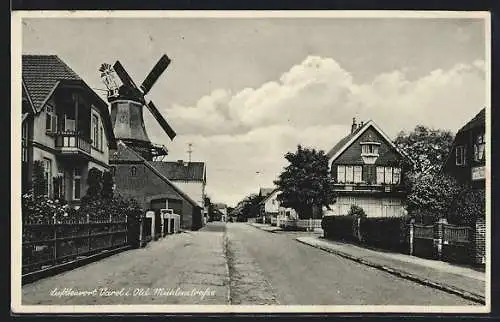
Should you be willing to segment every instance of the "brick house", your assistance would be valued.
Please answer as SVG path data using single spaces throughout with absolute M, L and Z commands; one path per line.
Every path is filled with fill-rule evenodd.
M 81 198 L 85 193 L 84 188 L 89 169 L 94 168 L 104 171 L 109 169 L 108 157 L 110 148 L 115 148 L 116 144 L 107 103 L 98 96 L 77 74 L 56 55 L 22 55 L 22 186 L 24 192 L 31 185 L 34 161 L 43 161 L 46 183 L 46 193 L 49 197 L 65 199 L 72 206 L 78 206 Z
M 155 161 L 150 161 L 151 164 L 161 173 L 195 201 L 203 210 L 204 222 L 208 219 L 208 210 L 205 206 L 205 199 L 206 195 L 205 191 L 206 183 L 206 167 L 204 162 L 186 162 L 182 160 L 175 161 L 177 162 Z
M 387 135 L 372 120 L 358 124 L 354 118 L 350 133 L 336 144 L 327 154 L 332 175 L 335 180 L 335 190 L 338 196 L 335 204 L 331 205 L 334 215 L 346 215 L 353 204 L 362 207 L 369 217 L 386 217 L 399 216 L 403 214 L 403 202 L 407 192 L 402 183 L 407 165 L 411 162 L 404 152 L 397 148 Z
M 125 197 L 136 199 L 143 209 L 148 210 L 152 210 L 159 214 L 161 209 L 172 209 L 174 213 L 180 215 L 182 229 L 198 230 L 202 225 L 202 207 L 192 198 L 164 175 L 152 162 L 145 159 L 140 153 L 129 147 L 122 141 L 118 141 L 117 149 L 113 151 L 110 156 L 111 171 L 116 185 L 116 192 Z

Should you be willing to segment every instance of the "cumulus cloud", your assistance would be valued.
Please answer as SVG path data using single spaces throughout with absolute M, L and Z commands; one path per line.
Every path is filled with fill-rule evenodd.
M 173 143 L 168 143 L 171 153 L 171 159 L 185 158 L 187 142 L 195 144 L 193 158 L 206 161 L 208 174 L 208 190 L 216 200 L 233 204 L 249 193 L 257 192 L 260 186 L 272 186 L 272 182 L 284 165 L 283 155 L 300 144 L 327 150 L 348 132 L 353 115 L 362 120 L 374 119 L 391 137 L 401 130 L 408 130 L 419 124 L 448 129 L 455 131 L 485 105 L 485 68 L 483 59 L 464 64 L 458 64 L 448 70 L 435 70 L 420 78 L 409 80 L 406 75 L 406 69 L 391 71 L 378 75 L 369 83 L 356 83 L 352 75 L 331 58 L 309 56 L 302 62 L 292 67 L 277 80 L 266 83 L 257 88 L 245 88 L 235 93 L 220 88 L 203 97 L 193 106 L 183 106 L 176 104 L 162 111 L 178 134 Z M 169 141 L 150 117 L 145 116 L 152 141 L 161 142 Z

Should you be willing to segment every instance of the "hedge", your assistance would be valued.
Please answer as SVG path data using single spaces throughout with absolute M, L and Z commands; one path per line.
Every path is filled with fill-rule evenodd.
M 409 217 L 359 218 L 359 231 L 361 240 L 358 239 L 357 228 L 358 217 L 354 216 L 325 216 L 322 220 L 322 227 L 324 231 L 324 237 L 329 239 L 359 242 L 366 245 L 380 248 L 390 250 L 406 252 L 409 248 Z
M 325 238 L 341 240 L 353 241 L 357 239 L 355 231 L 357 224 L 357 218 L 353 216 L 326 216 L 322 218 L 321 225 L 324 231 Z
M 361 242 L 367 245 L 395 251 L 407 251 L 409 248 L 409 221 L 407 217 L 390 217 L 386 218 L 362 218 L 360 224 Z

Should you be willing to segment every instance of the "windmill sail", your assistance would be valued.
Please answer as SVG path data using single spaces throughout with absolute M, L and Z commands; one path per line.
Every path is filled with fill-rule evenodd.
M 172 141 L 176 135 L 175 131 L 174 131 L 166 121 L 151 100 L 147 105 L 146 105 L 160 125 L 170 138 Z
M 143 82 L 140 87 L 144 94 L 144 95 L 148 93 L 154 84 L 165 70 L 171 62 L 167 55 L 163 55 L 147 76 Z
M 113 68 L 120 79 L 125 86 L 132 88 L 137 89 L 137 87 L 130 76 L 129 75 L 119 61 L 116 61 L 114 65 L 113 64 Z

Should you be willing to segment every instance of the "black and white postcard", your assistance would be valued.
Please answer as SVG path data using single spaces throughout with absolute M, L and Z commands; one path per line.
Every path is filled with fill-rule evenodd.
M 12 13 L 12 259 L 12 312 L 29 313 L 344 312 L 490 313 L 490 236 L 490 108 L 490 16 L 488 12 L 332 11 L 19 11 Z

